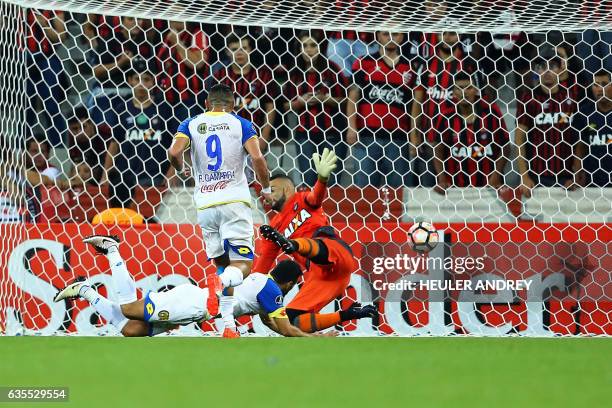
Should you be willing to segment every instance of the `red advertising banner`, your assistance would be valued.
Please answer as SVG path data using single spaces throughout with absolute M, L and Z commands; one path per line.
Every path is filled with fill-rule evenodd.
M 347 305 L 354 301 L 374 301 L 379 307 L 379 318 L 344 325 L 343 329 L 350 335 L 448 335 L 455 334 L 500 335 L 520 334 L 538 336 L 559 335 L 612 335 L 612 228 L 608 225 L 545 224 L 503 225 L 438 225 L 452 245 L 448 256 L 454 258 L 487 256 L 479 271 L 441 271 L 453 280 L 473 278 L 477 275 L 494 275 L 504 279 L 531 280 L 540 298 L 529 298 L 528 291 L 517 291 L 511 298 L 502 292 L 480 293 L 450 289 L 444 299 L 433 299 L 431 290 L 414 291 L 409 294 L 376 289 L 371 254 L 367 254 L 371 243 L 386 246 L 384 257 L 392 257 L 405 247 L 408 224 L 360 224 L 334 225 L 360 259 L 362 269 L 355 273 L 345 297 L 324 310 Z M 199 285 L 206 285 L 206 274 L 215 272 L 204 251 L 199 227 L 187 224 L 151 224 L 141 227 L 112 227 L 65 223 L 61 224 L 0 224 L 0 332 L 7 334 L 29 333 L 54 334 L 65 332 L 86 335 L 99 334 L 105 326 L 85 301 L 78 301 L 71 309 L 64 303 L 53 303 L 52 299 L 57 290 L 79 276 L 87 277 L 92 285 L 112 299 L 112 284 L 106 258 L 97 256 L 82 243 L 82 238 L 93 233 L 118 234 L 123 240 L 120 252 L 141 291 L 160 290 L 187 282 Z M 240 319 L 257 333 L 267 333 L 256 319 Z M 432 278 L 435 272 L 426 268 L 412 272 L 416 276 Z M 214 330 L 214 324 L 205 323 L 202 330 Z M 402 278 L 387 273 L 386 281 Z M 493 296 L 474 299 L 468 296 Z

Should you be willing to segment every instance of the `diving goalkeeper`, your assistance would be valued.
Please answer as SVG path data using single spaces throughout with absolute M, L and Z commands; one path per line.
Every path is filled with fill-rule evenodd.
M 278 212 L 272 219 L 269 225 L 262 225 L 260 231 L 265 240 L 261 240 L 253 271 L 266 273 L 271 268 L 281 250 L 290 255 L 304 268 L 304 283 L 296 296 L 287 306 L 286 312 L 291 323 L 306 332 L 313 332 L 334 326 L 344 321 L 376 316 L 377 312 L 375 307 L 371 305 L 362 307 L 356 303 L 348 309 L 324 314 L 319 313 L 324 306 L 343 294 L 349 284 L 352 273 L 357 270 L 358 264 L 349 245 L 341 239 L 333 228 L 329 225 L 328 218 L 323 209 L 322 204 L 327 192 L 327 181 L 331 173 L 336 167 L 337 158 L 333 151 L 325 149 L 321 155 L 314 153 L 313 160 L 318 179 L 312 191 L 306 192 L 296 192 L 292 180 L 285 176 L 271 177 L 272 208 Z

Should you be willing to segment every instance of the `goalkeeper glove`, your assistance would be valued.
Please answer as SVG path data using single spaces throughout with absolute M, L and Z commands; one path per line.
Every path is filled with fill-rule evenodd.
M 336 167 L 337 157 L 333 150 L 325 148 L 322 154 L 314 153 L 312 157 L 314 163 L 315 169 L 318 175 L 319 179 L 326 181 L 329 177 L 331 173 Z

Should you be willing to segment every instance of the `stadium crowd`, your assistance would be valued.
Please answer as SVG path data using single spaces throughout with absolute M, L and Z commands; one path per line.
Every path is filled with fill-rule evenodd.
M 114 205 L 131 207 L 136 186 L 177 186 L 186 183 L 170 168 L 165 154 L 180 120 L 203 111 L 207 88 L 216 83 L 226 83 L 234 89 L 238 114 L 254 122 L 259 131 L 261 148 L 267 151 L 271 169 L 290 173 L 297 183 L 313 184 L 316 178 L 309 162 L 312 153 L 324 147 L 333 147 L 343 164 L 334 183 L 346 186 L 426 186 L 442 193 L 449 187 L 499 187 L 508 184 L 507 173 L 519 173 L 517 184 L 525 196 L 536 186 L 563 186 L 570 189 L 588 186 L 612 187 L 612 88 L 610 84 L 612 33 L 601 32 L 529 34 L 518 32 L 510 34 L 405 33 L 302 30 L 205 24 L 32 10 L 28 11 L 27 51 L 29 108 L 27 113 L 28 135 L 25 165 L 29 182 L 66 189 L 108 185 L 110 197 L 116 197 Z M 51 164 L 54 153 L 58 162 L 70 162 L 65 175 Z M 63 59 L 60 49 L 70 42 L 72 51 Z

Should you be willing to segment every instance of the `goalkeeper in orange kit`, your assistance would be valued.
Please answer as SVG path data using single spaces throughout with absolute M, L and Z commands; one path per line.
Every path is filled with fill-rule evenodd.
M 254 267 L 254 271 L 264 271 L 270 269 L 279 250 L 291 255 L 305 268 L 303 285 L 296 296 L 287 306 L 286 311 L 291 323 L 306 332 L 312 332 L 334 326 L 343 321 L 375 316 L 377 312 L 375 307 L 370 305 L 362 307 L 358 304 L 354 304 L 348 309 L 333 313 L 322 314 L 318 313 L 324 306 L 343 294 L 350 281 L 351 274 L 357 270 L 358 264 L 349 245 L 341 239 L 329 224 L 321 206 L 327 190 L 326 184 L 330 174 L 335 169 L 337 158 L 332 150 L 325 149 L 320 157 L 316 152 L 313 159 L 318 176 L 318 180 L 312 192 L 295 192 L 295 188 L 289 178 L 273 178 L 271 183 L 273 208 L 279 212 L 272 220 L 270 225 L 262 225 L 259 230 L 266 241 L 262 242 L 261 251 Z

